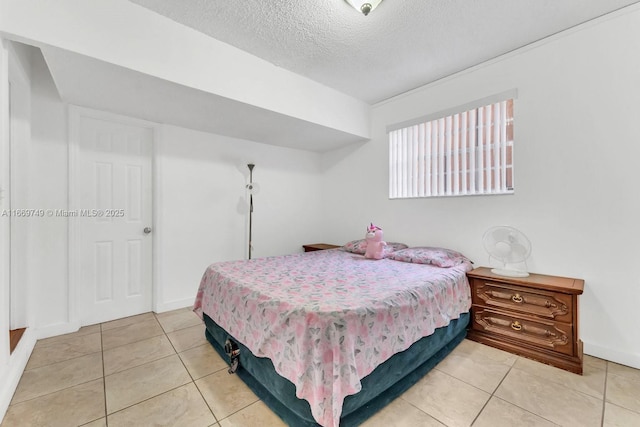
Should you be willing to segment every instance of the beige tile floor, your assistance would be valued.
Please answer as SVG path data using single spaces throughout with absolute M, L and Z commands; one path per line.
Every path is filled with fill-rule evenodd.
M 244 427 L 285 425 L 237 377 L 226 372 L 226 364 L 205 341 L 203 324 L 189 309 L 183 309 L 157 315 L 149 313 L 83 328 L 75 333 L 38 341 L 17 389 L 1 427 L 18 426 L 127 426 Z M 465 340 L 439 365 L 409 390 L 365 423 L 364 427 L 469 426 L 479 427 L 522 426 L 640 426 L 640 371 L 610 362 L 586 356 L 583 376 L 576 375 L 470 341 Z

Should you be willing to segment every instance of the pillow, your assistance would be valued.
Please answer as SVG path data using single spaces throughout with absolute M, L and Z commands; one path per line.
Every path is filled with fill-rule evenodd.
M 390 254 L 389 258 L 398 261 L 420 264 L 426 264 L 446 268 L 451 267 L 471 261 L 460 253 L 449 249 L 436 247 L 413 247 L 410 248 L 399 250 Z
M 365 239 L 360 239 L 358 240 L 354 240 L 347 243 L 342 247 L 342 250 L 353 253 L 360 254 L 364 255 L 366 251 L 366 246 Z
M 342 247 L 342 250 L 353 253 L 364 255 L 366 251 L 366 239 L 357 239 L 359 240 L 354 240 L 347 243 Z M 387 242 L 384 251 L 384 255 L 386 258 L 390 254 L 398 250 L 409 248 L 406 244 L 395 242 Z
M 387 244 L 384 249 L 385 255 L 390 254 L 399 250 L 405 249 L 409 246 L 403 243 L 393 242 L 387 242 Z

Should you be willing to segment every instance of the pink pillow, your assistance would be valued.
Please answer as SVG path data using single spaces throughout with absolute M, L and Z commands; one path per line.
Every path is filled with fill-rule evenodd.
M 413 247 L 410 248 L 399 250 L 390 254 L 388 258 L 398 261 L 420 264 L 426 264 L 446 268 L 455 266 L 466 262 L 470 262 L 470 260 L 460 253 L 449 249 L 436 247 Z

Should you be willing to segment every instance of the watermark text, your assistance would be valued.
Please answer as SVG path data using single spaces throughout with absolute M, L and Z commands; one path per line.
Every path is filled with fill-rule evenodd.
M 74 210 L 64 209 L 5 209 L 5 210 L 0 211 L 0 217 L 32 218 L 30 217 L 44 217 L 49 218 L 54 217 L 69 218 L 67 217 L 92 218 L 114 218 L 125 217 L 125 209 L 76 209 Z

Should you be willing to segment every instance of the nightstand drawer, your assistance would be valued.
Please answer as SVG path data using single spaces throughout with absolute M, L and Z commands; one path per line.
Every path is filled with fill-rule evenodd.
M 515 313 L 504 313 L 478 308 L 473 309 L 474 317 L 472 323 L 472 329 L 503 336 L 533 345 L 540 348 L 545 348 L 552 351 L 566 354 L 570 356 L 574 355 L 573 330 L 573 325 L 552 321 L 539 320 L 533 321 L 519 316 Z
M 572 301 L 572 295 L 557 293 L 541 290 L 533 290 L 529 288 L 492 282 L 480 279 L 473 279 L 475 283 L 472 296 L 473 304 L 510 311 L 515 310 L 525 313 L 537 316 L 569 323 L 573 323 L 571 307 Z

